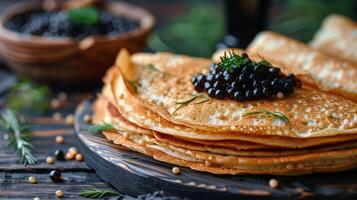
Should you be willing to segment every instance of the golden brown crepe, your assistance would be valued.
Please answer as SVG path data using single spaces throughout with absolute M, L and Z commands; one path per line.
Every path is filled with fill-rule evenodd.
M 311 47 L 328 54 L 343 58 L 351 61 L 357 63 L 357 23 L 350 19 L 344 16 L 340 15 L 333 14 L 325 18 L 320 29 L 316 33 L 313 39 L 310 43 Z
M 103 132 L 107 139 L 130 149 L 151 156 L 155 159 L 169 163 L 187 167 L 196 170 L 219 174 L 238 174 L 242 173 L 259 174 L 294 175 L 318 172 L 330 172 L 353 168 L 357 166 L 357 106 L 353 101 L 321 91 L 305 88 L 299 89 L 292 95 L 283 99 L 277 99 L 243 102 L 238 102 L 230 100 L 219 100 L 203 97 L 206 101 L 195 100 L 191 103 L 178 109 L 175 103 L 189 97 L 194 91 L 190 80 L 193 75 L 199 72 L 205 73 L 210 64 L 210 60 L 166 53 L 148 54 L 140 53 L 128 58 L 126 53 L 122 53 L 123 58 L 118 58 L 115 66 L 109 70 L 104 80 L 106 84 L 93 107 L 94 111 L 93 122 L 97 124 L 104 123 L 111 123 L 116 129 Z M 261 115 L 244 116 L 243 113 L 257 110 L 267 110 L 283 112 L 290 120 L 287 122 Z M 132 74 L 135 79 L 126 78 L 126 73 Z M 129 67 L 134 67 L 133 71 Z
M 337 57 L 328 55 L 313 49 L 302 43 L 277 33 L 265 31 L 258 34 L 248 47 L 247 52 L 254 54 L 258 54 L 268 60 L 268 61 L 280 63 L 286 68 L 290 68 L 292 70 L 298 70 L 302 73 L 307 73 L 312 77 L 319 89 L 326 91 L 349 98 L 357 102 L 357 64 Z

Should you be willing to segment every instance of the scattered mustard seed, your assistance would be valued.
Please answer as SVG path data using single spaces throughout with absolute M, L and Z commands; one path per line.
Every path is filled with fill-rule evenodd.
M 54 121 L 58 122 L 62 120 L 63 118 L 61 113 L 57 112 L 55 113 L 54 113 L 52 117 Z
M 78 153 L 78 151 L 76 147 L 70 147 L 68 150 L 68 152 L 74 154 L 74 155 Z
M 64 142 L 64 137 L 62 135 L 58 135 L 57 137 L 56 135 L 55 142 L 58 144 L 63 144 Z
M 78 161 L 83 161 L 84 159 L 82 154 L 78 153 L 77 155 L 76 153 L 75 159 Z
M 70 152 L 67 152 L 65 157 L 67 161 L 68 160 L 73 160 L 75 156 L 76 155 Z
M 278 180 L 274 179 L 270 179 L 269 184 L 270 187 L 273 188 L 277 188 L 279 184 Z
M 58 197 L 63 197 L 63 191 L 61 190 L 56 190 L 55 194 L 57 198 Z
M 83 117 L 83 121 L 87 123 L 90 123 L 91 121 L 91 116 L 89 115 L 84 115 Z
M 37 182 L 36 178 L 34 176 L 30 176 L 28 179 L 28 181 L 32 184 L 36 184 Z
M 284 94 L 282 92 L 278 92 L 277 94 L 277 98 L 281 99 L 284 98 Z
M 181 171 L 179 167 L 173 167 L 172 169 L 172 173 L 176 175 L 180 174 L 181 172 Z
M 73 114 L 68 114 L 65 119 L 66 124 L 72 126 L 74 123 L 74 118 Z
M 48 164 L 53 164 L 54 162 L 54 158 L 50 156 L 46 158 L 47 165 Z
M 61 104 L 61 102 L 57 99 L 52 99 L 50 104 L 52 109 L 56 109 L 60 108 Z

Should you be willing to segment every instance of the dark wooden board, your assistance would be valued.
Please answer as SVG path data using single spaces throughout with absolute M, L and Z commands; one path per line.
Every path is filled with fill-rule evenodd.
M 80 142 L 81 151 L 85 154 L 88 165 L 94 168 L 99 177 L 112 185 L 120 191 L 133 195 L 141 194 L 144 192 L 152 193 L 153 191 L 162 190 L 167 194 L 192 199 L 211 199 L 237 199 L 306 199 L 357 199 L 357 170 L 353 170 L 336 173 L 307 175 L 303 176 L 260 176 L 246 175 L 228 176 L 197 172 L 189 169 L 182 169 L 182 173 L 179 175 L 172 174 L 171 170 L 173 166 L 155 160 L 147 156 L 137 153 L 119 148 L 106 140 L 100 135 L 93 135 L 87 132 L 89 124 L 84 123 L 82 119 L 84 114 L 91 114 L 91 103 L 87 100 L 78 107 L 75 115 L 76 121 L 75 129 Z M 275 189 L 269 188 L 268 183 L 271 178 L 277 178 L 280 182 L 280 186 Z
M 33 115 L 30 113 L 26 117 L 27 122 L 32 126 L 33 134 L 32 132 L 31 143 L 35 146 L 34 153 L 39 162 L 35 165 L 29 165 L 25 166 L 19 163 L 19 159 L 18 155 L 11 151 L 5 150 L 4 132 L 0 131 L 0 200 L 13 199 L 11 200 L 24 199 L 33 200 L 34 197 L 40 197 L 41 200 L 48 199 L 56 199 L 55 192 L 58 188 L 64 192 L 64 197 L 60 199 L 88 199 L 78 196 L 81 190 L 92 188 L 103 189 L 113 189 L 98 178 L 94 172 L 85 162 L 69 161 L 57 161 L 52 165 L 46 164 L 46 157 L 54 155 L 55 150 L 59 149 L 64 151 L 73 146 L 77 147 L 78 140 L 74 133 L 73 126 L 66 125 L 64 121 L 56 122 L 52 120 L 52 112 L 61 112 L 63 116 L 73 112 L 77 104 L 83 98 L 83 94 L 69 94 L 68 101 L 65 106 L 55 110 L 51 110 L 47 113 L 39 115 Z M 61 183 L 53 183 L 49 177 L 49 172 L 56 168 L 62 169 L 62 175 L 65 181 Z M 63 135 L 65 140 L 65 144 L 55 144 L 55 137 L 58 135 Z M 38 184 L 31 184 L 27 181 L 29 176 L 35 176 L 38 181 Z M 3 107 L 0 104 L 0 109 Z

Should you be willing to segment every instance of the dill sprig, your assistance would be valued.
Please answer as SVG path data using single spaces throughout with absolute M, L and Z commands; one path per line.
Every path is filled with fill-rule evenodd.
M 172 114 L 175 114 L 177 111 L 185 106 L 189 105 L 190 104 L 198 104 L 208 101 L 209 99 L 206 95 L 198 93 L 196 94 L 191 94 L 191 97 L 189 99 L 181 101 L 177 101 L 175 104 L 176 106 L 177 104 L 177 106 Z M 200 99 L 202 100 L 199 100 Z M 197 100 L 199 101 L 196 101 Z
M 280 112 L 273 112 L 265 110 L 260 110 L 262 111 L 247 112 L 243 114 L 243 117 L 248 116 L 257 115 L 262 114 L 266 116 L 275 118 L 280 120 L 284 122 L 284 123 L 288 123 L 289 122 L 289 118 L 287 116 Z
M 103 123 L 105 124 L 98 124 L 90 126 L 88 130 L 90 132 L 88 133 L 95 134 L 96 134 L 103 131 L 109 130 L 113 130 L 114 128 L 114 126 L 113 125 L 108 123 Z
M 20 156 L 20 163 L 21 163 L 25 165 L 31 164 L 30 165 L 36 164 L 37 160 L 32 154 L 33 146 L 30 142 L 30 137 L 29 132 L 30 134 L 29 126 L 26 125 L 21 122 L 20 118 L 11 110 L 10 109 L 6 109 L 1 115 L 0 120 L 0 128 L 4 129 L 7 133 L 9 137 L 6 146 L 7 149 L 13 150 L 17 152 Z
M 225 54 L 221 57 L 220 58 L 221 61 L 220 62 L 218 65 L 222 68 L 230 72 L 231 72 L 237 67 L 241 67 L 243 63 L 245 58 L 237 53 L 233 51 L 229 51 L 231 52 L 228 52 L 228 56 L 226 52 L 223 53 Z
M 257 62 L 250 59 L 246 56 L 240 55 L 236 52 L 232 51 L 228 52 L 224 52 L 224 55 L 219 59 L 221 60 L 219 64 L 218 62 L 219 67 L 220 67 L 230 72 L 232 72 L 235 68 L 239 68 L 243 66 L 244 65 L 255 66 L 253 65 L 258 64 L 261 66 L 268 67 L 272 67 L 271 63 L 270 63 L 262 57 L 263 56 L 258 55 L 261 59 L 261 60 Z
M 102 190 L 94 188 L 89 189 L 80 191 L 79 195 L 83 197 L 89 198 L 96 199 L 103 197 L 110 196 L 119 196 L 119 193 L 115 192 L 111 190 Z

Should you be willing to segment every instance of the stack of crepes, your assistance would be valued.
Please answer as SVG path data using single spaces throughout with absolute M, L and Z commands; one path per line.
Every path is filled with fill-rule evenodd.
M 281 99 L 276 99 L 239 102 L 227 99 L 221 100 L 209 98 L 206 94 L 198 93 L 194 90 L 191 79 L 196 73 L 207 73 L 212 61 L 208 59 L 196 58 L 168 53 L 138 53 L 131 56 L 123 49 L 119 55 L 115 65 L 107 73 L 104 79 L 105 85 L 94 104 L 94 111 L 93 122 L 97 124 L 109 124 L 108 128 L 102 132 L 108 140 L 134 151 L 151 156 L 157 160 L 202 171 L 218 174 L 261 174 L 294 175 L 318 172 L 332 172 L 354 168 L 357 164 L 357 104 L 349 99 L 312 88 L 303 82 L 303 87 L 296 89 L 291 96 Z

